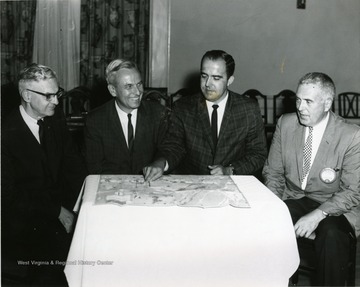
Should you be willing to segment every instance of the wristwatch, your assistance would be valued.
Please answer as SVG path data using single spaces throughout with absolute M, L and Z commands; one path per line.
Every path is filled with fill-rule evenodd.
M 328 213 L 324 211 L 322 211 L 322 212 L 325 217 L 329 216 L 329 213 Z

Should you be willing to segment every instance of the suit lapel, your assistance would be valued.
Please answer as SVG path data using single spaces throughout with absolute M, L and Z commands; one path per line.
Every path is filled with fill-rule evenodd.
M 298 174 L 299 186 L 301 185 L 302 174 L 303 166 L 303 149 L 305 133 L 305 127 L 303 126 L 298 122 L 297 121 L 297 126 L 295 131 L 294 140 L 293 145 L 294 143 L 295 149 L 295 154 Z
M 45 146 L 44 148 L 45 149 L 41 148 L 42 152 L 42 157 L 46 165 L 45 170 L 46 168 L 46 172 L 50 172 L 51 175 L 54 181 L 56 181 L 57 171 L 57 165 L 58 167 L 57 159 L 59 158 L 59 154 L 60 152 L 58 148 L 58 143 L 56 139 L 56 136 L 53 124 L 50 120 L 49 118 L 45 117 L 44 120 L 44 126 Z
M 198 102 L 198 106 L 197 110 L 198 114 L 198 118 L 202 127 L 204 137 L 204 141 L 208 144 L 211 150 L 213 155 L 215 154 L 215 146 L 212 139 L 210 121 L 205 99 L 201 94 L 201 97 Z
M 134 149 L 138 151 L 138 145 L 139 147 L 144 144 L 144 138 L 145 134 L 148 129 L 148 125 L 152 120 L 147 111 L 147 110 L 142 102 L 138 109 L 137 116 L 137 122 L 132 124 L 136 125 L 135 134 Z
M 112 131 L 113 131 L 114 137 L 116 139 L 119 141 L 119 150 L 126 150 L 128 154 L 130 154 L 126 141 L 123 129 L 122 128 L 120 119 L 115 106 L 115 101 L 113 101 L 109 111 L 109 124 Z M 121 148 L 121 146 L 123 146 L 126 148 Z
M 331 150 L 329 147 L 330 143 L 331 145 L 332 140 L 335 136 L 335 128 L 333 123 L 334 119 L 333 115 L 330 113 L 328 122 L 319 146 L 318 150 L 311 168 L 309 174 L 309 178 L 313 177 L 314 176 L 318 178 L 319 175 L 314 174 L 316 170 L 316 172 L 322 169 L 323 164 L 330 155 L 327 153 Z
M 224 137 L 226 133 L 229 128 L 231 129 L 230 123 L 230 119 L 232 112 L 231 113 L 232 107 L 232 96 L 233 98 L 232 92 L 229 91 L 228 99 L 226 104 L 222 121 L 219 133 L 218 144 L 219 145 L 221 145 L 222 140 Z

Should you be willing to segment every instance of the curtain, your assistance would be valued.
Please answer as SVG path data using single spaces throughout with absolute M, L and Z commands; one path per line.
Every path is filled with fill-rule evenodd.
M 170 0 L 152 0 L 151 4 L 150 27 L 150 47 L 149 62 L 150 66 L 148 71 L 149 77 L 149 86 L 154 87 L 168 87 L 168 65 L 169 49 L 170 23 Z
M 138 66 L 146 86 L 147 84 L 149 28 L 149 0 L 81 0 L 81 54 L 80 81 L 81 85 L 85 86 L 95 91 L 97 87 L 102 86 L 99 93 L 106 92 L 105 74 L 105 70 L 108 63 L 117 58 L 125 58 L 134 61 Z
M 1 17 L 1 84 L 4 85 L 11 84 L 15 85 L 17 76 L 20 70 L 32 62 L 32 55 L 33 35 L 35 19 L 36 1 L 28 1 L 0 1 Z
M 136 62 L 143 77 L 144 83 L 148 86 L 149 56 L 149 6 L 150 0 L 45 0 L 31 1 L 25 0 L 23 1 L 0 1 L 1 15 L 1 83 L 16 82 L 16 78 L 19 71 L 30 63 L 35 62 L 49 66 L 55 70 L 59 78 L 61 86 L 68 90 L 80 85 L 92 88 L 105 80 L 105 68 L 110 61 L 117 58 L 126 58 Z M 36 29 L 35 26 L 35 14 L 36 16 Z
M 80 82 L 80 4 L 80 0 L 56 0 L 52 1 L 46 0 L 38 0 L 38 5 L 36 11 L 36 15 L 34 39 L 33 61 L 37 63 L 49 66 L 56 72 L 59 80 L 60 86 L 68 90 L 78 86 Z

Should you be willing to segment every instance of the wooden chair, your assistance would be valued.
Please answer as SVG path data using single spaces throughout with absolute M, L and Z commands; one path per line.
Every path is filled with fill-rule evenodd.
M 268 113 L 267 96 L 262 94 L 262 93 L 255 89 L 250 89 L 246 91 L 245 91 L 243 95 L 244 96 L 254 99 L 259 105 L 264 125 L 265 135 L 267 143 L 267 147 L 269 151 L 270 148 L 272 139 L 274 131 L 275 131 L 275 125 L 273 124 L 269 124 L 268 121 Z
M 148 87 L 144 88 L 144 91 L 142 100 L 145 100 L 156 101 L 163 105 L 164 106 L 169 107 L 170 103 L 170 99 L 167 94 L 167 88 L 157 88 Z
M 285 113 L 289 113 L 296 112 L 296 93 L 291 90 L 287 89 L 283 90 L 273 97 L 273 122 L 275 125 L 277 121 L 280 116 Z M 280 99 L 281 101 L 281 106 L 280 103 Z
M 351 118 L 353 119 L 360 118 L 360 112 L 359 108 L 360 104 L 360 93 L 352 92 L 345 92 L 339 94 L 338 97 L 339 111 L 339 115 L 345 118 Z
M 171 101 L 171 103 L 170 108 L 172 109 L 174 105 L 177 101 L 183 97 L 189 96 L 190 95 L 194 92 L 187 88 L 182 88 L 170 95 Z
M 255 89 L 251 89 L 249 90 L 245 91 L 243 95 L 253 99 L 257 101 L 260 107 L 263 120 L 264 124 L 267 124 L 268 122 L 268 117 L 267 100 L 267 96 L 262 94 L 262 93 Z
M 82 116 L 88 113 L 90 109 L 90 91 L 88 88 L 81 86 L 72 89 L 66 92 L 66 93 L 61 99 L 61 105 L 63 105 L 64 113 L 66 117 L 70 117 L 73 116 L 77 117 Z
M 298 238 L 297 240 L 300 257 L 300 264 L 297 270 L 290 279 L 292 285 L 295 286 L 297 285 L 299 277 L 299 273 L 309 273 L 310 275 L 314 275 L 316 271 L 316 266 L 314 245 L 314 241 L 310 239 Z M 350 245 L 349 256 L 348 269 L 348 273 L 346 281 L 346 286 L 355 286 L 356 268 L 356 258 L 357 238 L 351 233 L 349 233 Z
M 63 108 L 66 118 L 67 126 L 70 133 L 77 149 L 81 154 L 84 154 L 85 149 L 84 134 L 84 130 L 86 118 L 87 115 L 90 110 L 90 103 L 91 93 L 89 89 L 83 86 L 79 86 L 72 89 L 65 94 L 61 99 L 61 104 Z

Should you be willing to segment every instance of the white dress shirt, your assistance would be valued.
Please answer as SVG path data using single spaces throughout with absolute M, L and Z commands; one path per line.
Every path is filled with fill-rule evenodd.
M 312 150 L 311 157 L 310 170 L 319 147 L 324 133 L 329 119 L 329 113 L 327 113 L 326 117 L 320 122 L 317 125 L 313 126 L 313 133 Z M 304 179 L 301 188 L 304 190 L 306 186 L 309 172 Z M 304 145 L 309 133 L 309 128 L 307 127 L 306 126 L 304 141 Z
M 122 128 L 126 140 L 127 146 L 128 144 L 128 113 L 127 113 L 120 109 L 115 100 L 115 105 L 120 121 Z M 131 112 L 132 118 L 131 116 L 131 121 L 133 126 L 134 134 L 134 138 L 135 140 L 136 130 L 137 112 L 139 110 L 135 109 Z
M 20 112 L 20 113 L 27 126 L 28 126 L 30 130 L 40 144 L 39 131 L 39 125 L 37 124 L 37 120 L 28 115 L 22 105 L 19 106 Z
M 211 123 L 211 120 L 213 109 L 212 105 L 216 104 L 219 106 L 217 110 L 217 121 L 218 121 L 217 125 L 218 129 L 217 131 L 219 136 L 221 125 L 222 122 L 225 109 L 228 98 L 228 92 L 226 92 L 226 95 L 220 102 L 216 103 L 206 100 L 206 104 L 207 106 L 210 123 Z

